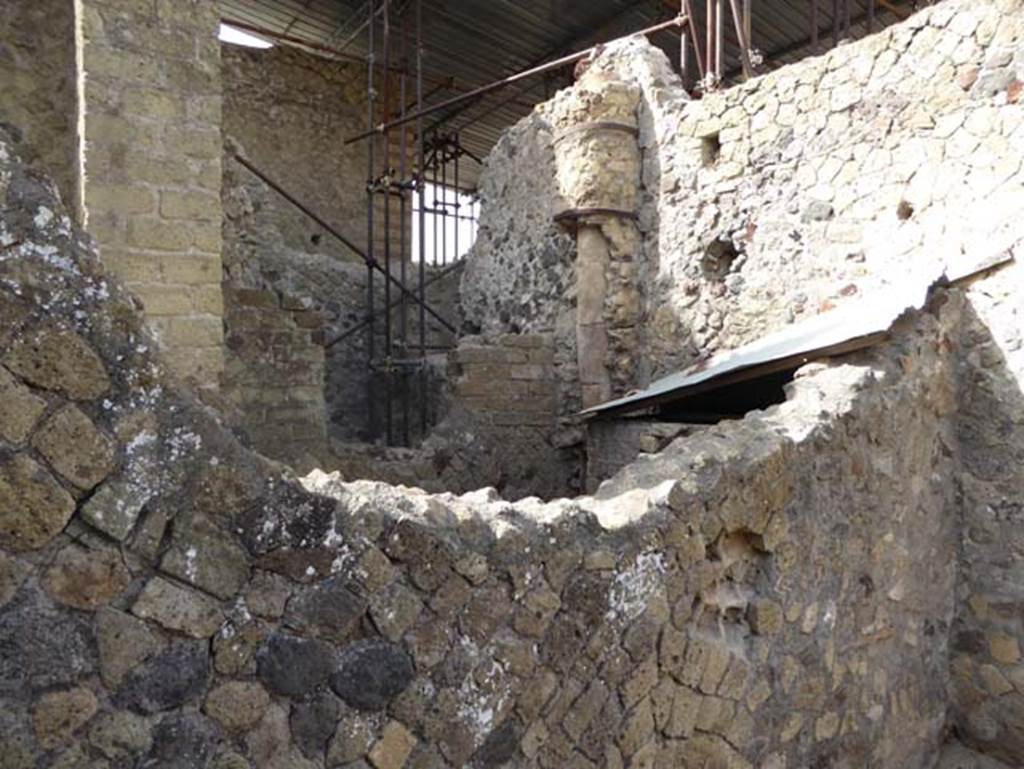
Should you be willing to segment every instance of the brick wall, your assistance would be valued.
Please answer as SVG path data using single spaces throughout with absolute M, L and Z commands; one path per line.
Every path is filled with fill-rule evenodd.
M 327 420 L 323 389 L 324 372 L 323 323 L 321 314 L 308 308 L 306 302 L 268 290 L 233 288 L 226 290 L 227 353 L 223 385 L 224 393 L 242 412 L 246 429 L 255 447 L 265 455 L 303 467 L 311 467 L 311 461 L 322 455 L 325 445 Z
M 563 440 L 566 430 L 564 385 L 558 369 L 559 352 L 552 333 L 463 337 L 458 347 L 450 353 L 450 372 L 454 393 L 448 416 L 440 426 L 438 434 L 445 437 L 458 455 L 443 475 L 451 487 L 460 487 L 458 467 L 464 465 L 462 482 L 470 481 L 472 485 L 494 485 L 508 500 L 533 495 L 549 498 L 570 495 L 578 490 L 580 482 L 580 455 Z
M 492 426 L 550 426 L 555 422 L 556 384 L 553 369 L 553 343 L 550 335 L 505 335 L 491 339 L 478 338 L 460 345 L 452 354 L 462 373 L 455 385 L 456 395 L 462 405 L 484 418 Z
M 220 46 L 217 39 L 218 9 L 214 0 L 83 0 L 84 134 L 84 206 L 90 230 L 98 242 L 104 263 L 141 299 L 149 324 L 162 342 L 172 373 L 206 387 L 217 386 L 223 366 L 221 271 L 221 134 Z
M 75 158 L 77 154 L 74 21 L 74 5 L 68 0 L 14 1 L 4 3 L 0 16 L 0 122 L 14 127 L 24 142 L 20 149 L 27 161 L 43 167 L 57 184 L 63 199 L 70 209 L 78 205 L 76 190 L 77 173 Z

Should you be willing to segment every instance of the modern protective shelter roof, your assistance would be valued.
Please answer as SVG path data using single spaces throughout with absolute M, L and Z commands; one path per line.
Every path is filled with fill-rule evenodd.
M 422 0 L 427 105 L 436 103 L 552 59 L 634 32 L 678 15 L 680 0 Z M 849 17 L 850 37 L 858 38 L 868 33 L 869 8 L 873 8 L 874 30 L 907 16 L 918 3 L 905 0 L 725 0 L 725 75 L 740 76 L 740 53 L 729 10 L 733 1 L 738 9 L 748 2 L 751 9 L 751 46 L 764 56 L 764 68 L 774 68 L 832 46 L 834 20 L 843 28 Z M 279 35 L 343 51 L 345 56 L 366 56 L 369 3 L 365 0 L 221 0 L 222 16 Z M 459 130 L 464 145 L 480 158 L 487 154 L 504 129 L 518 120 L 553 92 L 571 82 L 571 66 L 451 108 L 427 119 L 428 128 L 439 117 L 448 117 L 448 128 Z M 411 27 L 416 0 L 389 0 L 392 31 L 399 30 L 403 14 L 408 16 Z M 677 63 L 679 55 L 679 33 L 669 29 L 651 37 Z M 706 0 L 690 0 L 697 28 L 703 40 Z M 817 26 L 818 48 L 811 48 L 812 26 Z

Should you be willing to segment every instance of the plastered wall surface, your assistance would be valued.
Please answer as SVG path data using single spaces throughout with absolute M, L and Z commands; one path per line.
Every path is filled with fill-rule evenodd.
M 363 66 L 330 61 L 282 46 L 260 51 L 225 44 L 222 48 L 224 101 L 223 132 L 248 159 L 363 249 L 366 244 L 366 143 L 344 146 L 343 139 L 366 128 L 366 72 Z M 280 230 L 283 245 L 292 250 L 331 255 L 347 261 L 359 261 L 357 257 L 283 199 L 272 194 L 265 198 L 251 226 L 256 229 L 262 221 Z M 244 180 L 245 170 L 238 169 Z

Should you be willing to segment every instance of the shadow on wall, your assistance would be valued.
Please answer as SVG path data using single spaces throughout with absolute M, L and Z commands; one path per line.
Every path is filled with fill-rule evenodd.
M 993 304 L 992 295 L 1012 288 L 1014 275 L 1020 273 L 1020 264 L 969 292 L 960 324 L 963 334 L 958 355 L 959 410 L 954 418 L 960 465 L 956 480 L 962 528 L 959 601 L 950 650 L 953 693 L 951 711 L 954 731 L 966 743 L 1013 766 L 1024 765 L 1024 602 L 1024 396 L 1021 377 L 1024 370 L 1019 317 L 1013 324 L 1014 306 Z

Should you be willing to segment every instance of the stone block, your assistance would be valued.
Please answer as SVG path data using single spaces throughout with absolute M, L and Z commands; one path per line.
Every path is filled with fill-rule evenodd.
M 96 613 L 96 637 L 99 655 L 100 673 L 104 684 L 113 689 L 118 687 L 127 673 L 163 649 L 166 643 L 144 622 L 130 615 L 112 608 L 105 608 Z
M 338 661 L 337 668 L 330 678 L 330 686 L 346 703 L 358 709 L 368 711 L 382 710 L 409 686 L 415 674 L 413 663 L 402 647 L 395 644 L 371 639 L 354 643 L 343 649 Z
M 0 438 L 10 443 L 22 443 L 29 435 L 46 408 L 46 401 L 18 382 L 7 370 L 0 366 Z
M 219 221 L 220 215 L 220 196 L 205 192 L 192 190 L 185 191 L 179 190 L 162 190 L 160 194 L 160 215 L 171 220 Z
M 159 260 L 161 273 L 168 284 L 181 284 L 193 286 L 208 285 L 220 285 L 221 277 L 221 260 L 219 255 L 197 254 L 160 255 Z
M 188 317 L 177 316 L 166 318 L 162 318 L 155 324 L 158 335 L 162 343 L 170 347 L 187 348 L 220 347 L 223 337 L 223 327 L 220 319 L 213 316 L 194 316 Z
M 18 454 L 0 464 L 0 544 L 16 552 L 43 547 L 61 532 L 75 511 L 75 501 L 48 471 L 25 454 Z
M 68 741 L 76 731 L 87 723 L 97 713 L 98 705 L 96 697 L 90 690 L 83 687 L 76 687 L 71 689 L 44 694 L 36 704 L 33 710 L 33 722 L 35 734 L 39 744 L 45 748 L 53 748 Z
M 32 445 L 60 475 L 80 489 L 87 491 L 95 487 L 111 473 L 115 465 L 115 446 L 111 439 L 98 430 L 84 413 L 72 404 L 67 404 L 47 419 L 33 438 Z
M 369 760 L 376 769 L 402 769 L 417 742 L 415 736 L 400 722 L 392 720 L 385 726 L 380 740 L 374 745 L 369 754 Z
M 256 726 L 263 717 L 270 702 L 269 696 L 264 688 L 257 682 L 238 681 L 228 681 L 211 690 L 204 701 L 203 709 L 206 714 L 219 723 L 224 730 L 234 734 L 250 730 Z
M 1015 664 L 1021 660 L 1021 652 L 1019 643 L 1016 637 L 1000 631 L 994 631 L 989 633 L 987 638 L 990 653 L 993 659 L 997 662 L 1006 665 Z
M 89 549 L 76 545 L 70 545 L 61 551 L 46 572 L 42 582 L 44 588 L 56 601 L 78 609 L 93 610 L 111 601 L 127 588 L 131 577 L 118 552 L 111 548 Z
M 189 226 L 181 223 L 172 223 L 153 217 L 132 217 L 127 224 L 125 241 L 128 246 L 151 251 L 174 252 L 182 253 L 188 251 L 193 241 Z
M 121 103 L 123 114 L 132 116 L 128 122 L 150 121 L 163 122 L 172 122 L 185 114 L 185 103 L 183 94 L 170 90 L 160 90 L 144 87 L 128 87 L 122 94 Z
M 219 215 L 215 221 L 191 221 L 188 225 L 188 230 L 190 237 L 190 241 L 195 251 L 219 256 L 222 248 L 222 233 Z
M 195 312 L 201 314 L 205 314 L 219 316 L 223 315 L 224 309 L 224 304 L 223 293 L 220 285 L 202 285 L 193 287 L 192 292 L 192 302 Z
M 215 751 L 219 736 L 217 727 L 211 720 L 196 712 L 180 712 L 164 716 L 154 727 L 152 745 L 149 752 L 142 762 L 141 766 L 164 767 L 171 769 L 182 769 L 207 766 Z
M 414 591 L 400 584 L 393 584 L 388 588 L 370 597 L 370 615 L 381 634 L 391 642 L 398 642 L 415 622 L 423 610 L 423 603 Z
M 97 182 L 90 185 L 88 189 L 88 204 L 91 210 L 111 212 L 115 212 L 122 216 L 146 214 L 153 214 L 156 209 L 156 197 L 152 189 L 142 184 L 118 183 L 103 183 Z
M 105 267 L 114 275 L 133 286 L 139 284 L 155 284 L 162 280 L 162 274 L 160 262 L 152 255 L 129 250 L 123 250 L 104 246 L 102 253 L 102 261 Z
M 89 741 L 95 747 L 108 759 L 114 762 L 131 763 L 150 749 L 152 742 L 150 725 L 144 718 L 127 710 L 103 714 L 92 721 L 89 730 Z
M 189 315 L 194 311 L 194 303 L 188 286 L 144 283 L 136 283 L 132 285 L 132 292 L 141 300 L 144 312 L 149 317 Z
M 174 643 L 130 671 L 115 694 L 115 704 L 146 714 L 150 714 L 179 707 L 195 700 L 205 691 L 211 674 L 207 644 L 196 641 Z
M 302 754 L 312 759 L 322 759 L 329 741 L 335 733 L 342 710 L 341 702 L 330 692 L 319 692 L 313 697 L 293 706 L 289 720 L 292 737 Z
M 782 607 L 775 602 L 765 599 L 759 599 L 752 602 L 748 610 L 751 629 L 759 635 L 774 635 L 780 632 L 784 626 L 784 619 Z
M 353 632 L 369 607 L 367 601 L 349 590 L 344 579 L 340 575 L 296 592 L 287 604 L 283 621 L 286 626 L 308 634 L 334 641 L 343 641 Z
M 375 730 L 373 724 L 365 717 L 354 713 L 343 718 L 338 722 L 336 730 L 327 750 L 327 763 L 329 767 L 346 766 L 357 761 L 368 753 L 375 737 Z
M 200 514 L 181 515 L 174 521 L 172 547 L 165 553 L 160 565 L 161 570 L 198 587 L 222 599 L 229 599 L 239 591 L 248 579 L 249 573 L 247 552 L 235 541 L 233 536 L 219 527 L 209 518 Z
M 90 400 L 103 395 L 111 386 L 104 364 L 85 340 L 72 330 L 50 323 L 17 339 L 3 359 L 4 365 L 27 382 L 40 388 L 60 392 L 75 400 Z
M 132 607 L 132 612 L 140 618 L 152 620 L 169 629 L 180 632 L 195 638 L 208 638 L 220 628 L 224 620 L 223 614 L 217 603 L 199 592 L 176 585 L 160 577 L 153 577 L 146 585 Z
M 335 668 L 335 653 L 333 647 L 324 642 L 280 634 L 271 634 L 256 656 L 259 676 L 272 692 L 291 697 L 301 697 L 326 681 Z
M 218 673 L 228 676 L 250 675 L 256 671 L 256 656 L 261 644 L 268 635 L 263 625 L 254 622 L 245 622 L 240 625 L 233 623 L 222 629 L 213 639 L 214 668 Z

